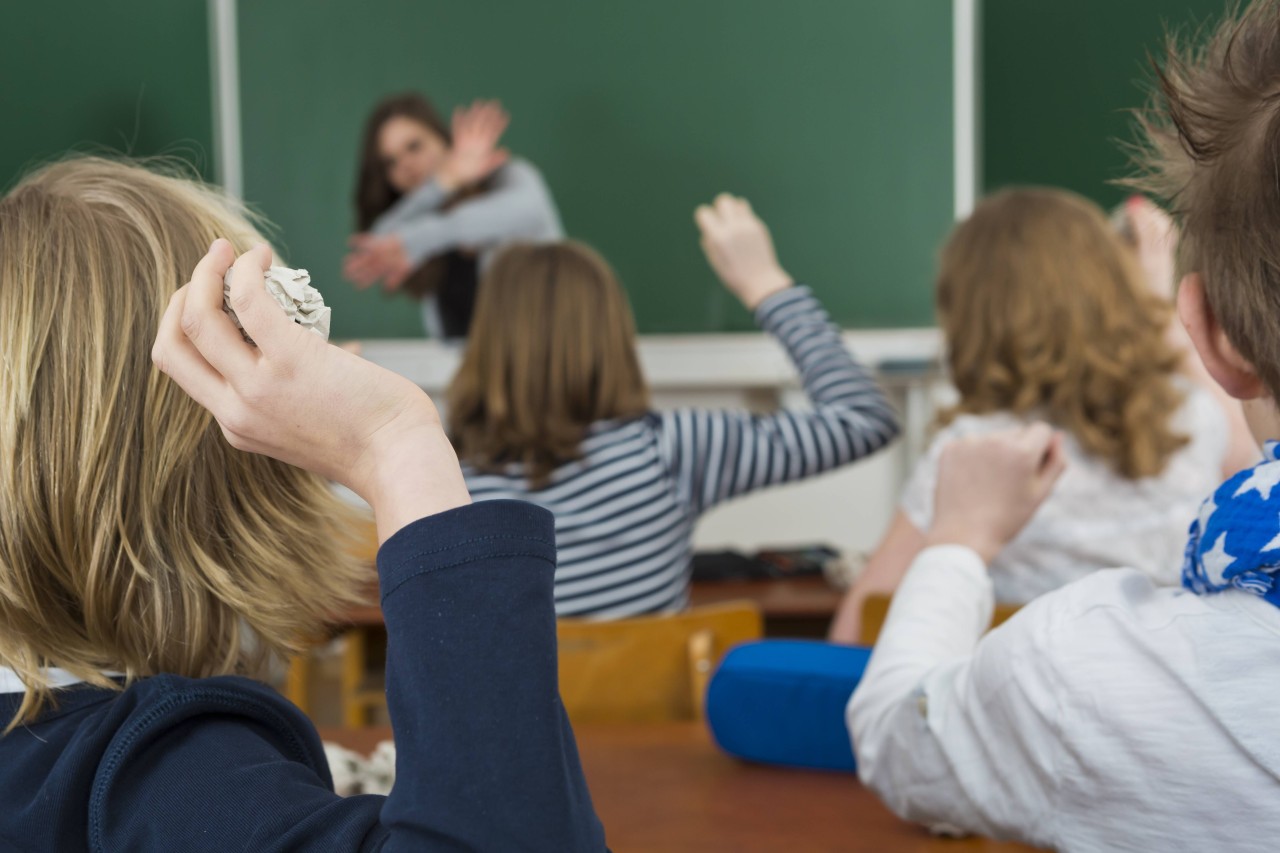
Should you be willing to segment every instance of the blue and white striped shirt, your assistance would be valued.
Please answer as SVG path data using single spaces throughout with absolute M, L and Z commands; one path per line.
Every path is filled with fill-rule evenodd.
M 699 515 L 714 505 L 756 489 L 810 477 L 867 456 L 889 443 L 899 431 L 894 411 L 867 371 L 852 358 L 824 309 L 806 287 L 792 287 L 765 300 L 756 310 L 757 323 L 783 343 L 813 404 L 813 411 L 779 411 L 765 416 L 736 411 L 681 410 L 651 413 L 628 421 L 608 421 L 592 425 L 582 445 L 582 458 L 556 468 L 545 488 L 533 489 L 517 464 L 499 473 L 479 473 L 464 461 L 463 471 L 474 500 L 517 499 L 539 504 L 554 513 L 558 550 L 555 593 L 557 615 L 614 618 L 680 610 L 687 606 L 694 523 Z

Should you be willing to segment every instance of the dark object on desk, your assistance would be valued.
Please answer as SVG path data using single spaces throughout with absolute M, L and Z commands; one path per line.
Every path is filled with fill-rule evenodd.
M 692 579 L 694 583 L 761 578 L 768 577 L 766 566 L 753 558 L 734 550 L 709 552 L 695 552 L 692 562 Z
M 826 564 L 839 559 L 839 554 L 829 547 L 819 545 L 804 548 L 790 549 L 762 550 L 752 557 L 733 550 L 694 553 L 692 567 L 692 578 L 694 582 L 706 582 L 740 580 L 769 580 L 822 575 Z

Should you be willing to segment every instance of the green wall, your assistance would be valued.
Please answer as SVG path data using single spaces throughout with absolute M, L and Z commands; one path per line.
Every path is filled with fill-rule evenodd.
M 6 3 L 0 34 L 0 114 L 4 118 L 0 141 L 0 185 L 8 188 L 26 167 L 74 148 L 139 155 L 172 154 L 192 162 L 207 177 L 212 177 L 212 121 L 207 16 L 205 0 L 61 0 L 43 3 Z
M 385 93 L 417 87 L 447 109 L 476 97 L 501 97 L 513 116 L 507 144 L 542 169 L 558 200 L 567 232 L 600 248 L 620 272 L 645 333 L 749 330 L 751 319 L 715 282 L 699 253 L 692 209 L 723 189 L 747 195 L 773 228 L 784 265 L 814 285 L 840 322 L 856 327 L 929 324 L 933 253 L 952 215 L 951 14 L 947 0 L 848 2 L 844 0 L 650 0 L 646 2 L 547 0 L 523 3 L 474 0 L 332 2 L 257 0 L 239 5 L 246 196 L 277 222 L 292 262 L 307 266 L 333 305 L 336 337 L 421 335 L 417 308 L 404 299 L 353 291 L 339 276 L 340 261 L 352 224 L 350 201 L 360 127 L 368 108 Z
M 1129 110 L 1143 105 L 1150 73 L 1146 54 L 1159 52 L 1166 23 L 1178 29 L 1193 29 L 1207 19 L 1217 19 L 1226 7 L 1224 0 L 1072 0 L 1063 3 L 1044 0 L 982 0 L 983 106 L 984 183 L 988 190 L 1012 184 L 1059 185 L 1079 192 L 1110 208 L 1122 200 L 1127 191 L 1108 182 L 1128 174 L 1128 161 L 1120 143 L 1134 138 Z

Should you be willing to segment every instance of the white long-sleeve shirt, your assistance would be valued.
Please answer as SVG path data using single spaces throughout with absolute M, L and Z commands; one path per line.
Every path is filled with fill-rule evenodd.
M 918 557 L 899 588 L 863 680 L 848 704 L 847 719 L 862 780 L 900 816 L 939 828 L 959 829 L 1066 851 L 1272 851 L 1280 849 L 1280 609 L 1251 594 L 1233 590 L 1209 597 L 1156 585 L 1136 569 L 1103 570 L 1032 602 L 1007 623 L 982 638 L 993 608 L 992 585 L 980 557 L 965 547 L 945 546 L 928 549 Z

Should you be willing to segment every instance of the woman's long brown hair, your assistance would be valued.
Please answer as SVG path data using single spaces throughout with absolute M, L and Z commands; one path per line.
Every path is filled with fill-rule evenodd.
M 366 120 L 362 135 L 360 158 L 354 201 L 358 231 L 368 231 L 377 219 L 404 195 L 391 185 L 378 146 L 378 137 L 383 125 L 392 118 L 403 117 L 420 123 L 443 140 L 446 145 L 452 145 L 452 134 L 449 126 L 432 103 L 420 93 L 408 92 L 386 97 L 373 108 Z M 473 263 L 454 250 L 429 259 L 411 274 L 402 284 L 402 290 L 416 298 L 447 289 L 462 290 L 464 301 L 474 285 Z M 492 183 L 489 179 L 453 194 L 442 207 L 447 210 L 465 199 L 487 191 Z
M 401 117 L 413 120 L 423 125 L 437 135 L 449 146 L 452 142 L 450 128 L 430 101 L 418 93 L 409 92 L 386 97 L 375 106 L 367 118 L 363 129 L 357 182 L 354 198 L 357 226 L 360 231 L 367 231 L 378 217 L 398 201 L 402 194 L 391 185 L 387 175 L 387 169 L 378 149 L 378 136 L 383 125 L 392 118 Z

